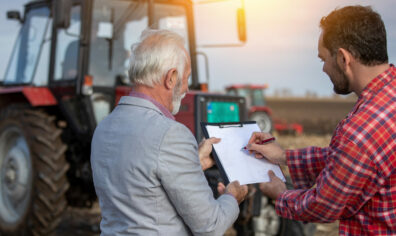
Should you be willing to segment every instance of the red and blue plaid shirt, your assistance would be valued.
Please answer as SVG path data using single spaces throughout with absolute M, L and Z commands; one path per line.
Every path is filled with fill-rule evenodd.
M 363 91 L 353 109 L 344 120 L 338 124 L 329 146 L 325 148 L 311 147 L 303 149 L 286 151 L 287 163 L 296 190 L 289 190 L 280 195 L 276 202 L 276 212 L 283 217 L 297 220 L 315 222 L 332 222 L 340 219 L 339 235 L 396 235 L 396 78 L 396 69 L 392 64 L 390 68 L 372 80 Z

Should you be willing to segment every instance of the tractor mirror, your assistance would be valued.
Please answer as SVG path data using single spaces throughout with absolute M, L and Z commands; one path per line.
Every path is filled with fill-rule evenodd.
M 238 31 L 239 40 L 243 42 L 246 42 L 247 38 L 246 31 L 246 25 L 245 10 L 243 8 L 239 8 L 237 11 L 237 15 Z
M 17 21 L 22 22 L 21 16 L 19 11 L 8 11 L 7 14 L 7 19 L 19 20 Z
M 70 25 L 71 12 L 72 4 L 72 0 L 56 0 L 58 1 L 54 1 L 54 15 L 55 13 L 54 19 L 56 27 L 60 28 L 64 28 L 67 29 Z

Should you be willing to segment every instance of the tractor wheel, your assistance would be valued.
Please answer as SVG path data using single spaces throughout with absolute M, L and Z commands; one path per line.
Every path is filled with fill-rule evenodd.
M 67 207 L 65 193 L 70 186 L 65 176 L 69 166 L 65 159 L 66 146 L 62 142 L 60 136 L 62 131 L 55 126 L 54 118 L 41 111 L 16 107 L 11 107 L 0 112 L 0 235 L 51 235 L 61 219 L 61 215 Z
M 260 215 L 256 217 L 253 217 L 253 227 L 254 235 L 257 236 L 278 236 L 281 231 L 282 227 L 281 228 L 282 219 L 277 214 L 273 205 L 271 204 L 270 203 L 268 198 L 264 196 L 262 196 L 261 201 L 261 206 Z
M 273 127 L 273 123 L 271 117 L 265 112 L 256 112 L 251 115 L 250 119 L 256 121 L 262 132 L 270 133 L 271 132 Z
M 304 226 L 301 222 L 282 218 L 277 215 L 274 205 L 271 203 L 267 197 L 263 196 L 262 198 L 260 215 L 253 218 L 253 230 L 255 236 L 287 236 L 291 235 L 296 236 L 305 236 Z

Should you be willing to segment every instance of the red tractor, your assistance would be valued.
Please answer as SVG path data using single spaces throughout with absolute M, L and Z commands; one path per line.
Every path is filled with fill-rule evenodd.
M 13 50 L 4 78 L 0 82 L 0 235 L 23 235 L 27 234 L 40 235 L 51 235 L 62 219 L 62 214 L 67 206 L 80 207 L 91 207 L 96 198 L 90 166 L 90 147 L 92 135 L 96 126 L 115 106 L 120 96 L 129 94 L 131 88 L 126 75 L 130 46 L 138 41 L 142 31 L 150 26 L 155 28 L 174 30 L 186 38 L 186 47 L 190 52 L 192 64 L 192 77 L 190 89 L 200 89 L 197 67 L 197 55 L 194 29 L 192 1 L 188 0 L 35 0 L 26 4 L 23 16 L 17 11 L 7 11 L 7 17 L 21 22 L 21 29 Z M 184 100 L 177 119 L 187 125 L 194 133 L 199 141 L 202 137 L 199 127 L 199 121 L 236 122 L 246 120 L 244 97 L 237 96 L 215 95 L 199 92 L 190 92 Z M 282 220 L 272 214 L 279 224 L 275 227 L 276 235 L 288 224 L 280 224 Z M 240 218 L 250 223 L 252 205 L 241 212 L 251 212 L 246 215 Z M 252 228 L 241 223 L 242 232 L 253 232 Z M 229 110 L 227 117 L 221 116 L 224 109 Z M 245 12 L 238 10 L 239 16 L 243 16 Z M 244 32 L 244 25 L 238 28 Z M 242 32 L 240 39 L 245 39 Z
M 272 112 L 270 108 L 265 103 L 264 91 L 269 85 L 233 85 L 226 88 L 227 94 L 237 96 L 241 96 L 245 97 L 248 109 L 248 118 L 257 122 L 259 126 L 263 132 L 271 132 L 273 128 L 273 124 L 271 116 Z
M 288 123 L 283 121 L 279 119 L 272 119 L 272 113 L 271 109 L 267 106 L 265 98 L 265 90 L 268 88 L 268 84 L 260 85 L 254 85 L 244 84 L 242 85 L 233 85 L 226 88 L 227 94 L 234 96 L 240 96 L 245 97 L 248 111 L 248 119 L 256 121 L 263 132 L 268 132 L 275 131 L 279 133 L 285 133 L 300 134 L 303 132 L 303 128 L 301 124 L 295 123 Z

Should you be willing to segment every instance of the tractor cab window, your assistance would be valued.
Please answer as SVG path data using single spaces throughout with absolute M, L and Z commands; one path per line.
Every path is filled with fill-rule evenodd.
M 157 3 L 154 8 L 155 15 L 154 16 L 154 21 L 157 26 L 157 28 L 162 29 L 167 29 L 177 33 L 183 37 L 185 41 L 185 47 L 190 55 L 188 33 L 188 25 L 186 11 L 185 7 L 178 5 L 161 4 Z M 191 74 L 188 80 L 191 86 Z
M 46 29 L 46 34 L 42 43 L 42 47 L 41 54 L 39 57 L 38 62 L 35 73 L 34 74 L 33 80 L 33 84 L 37 86 L 46 86 L 48 83 L 48 78 L 50 62 L 51 37 L 52 19 L 51 17 L 50 19 L 47 31 Z
M 241 88 L 239 89 L 238 90 L 238 94 L 239 96 L 248 97 L 250 96 L 250 92 L 249 89 Z
M 187 21 L 186 11 L 185 7 L 178 5 L 161 4 L 157 3 L 154 8 L 155 15 L 154 16 L 155 27 L 161 29 L 167 29 L 177 33 L 182 36 L 185 40 L 185 47 L 189 52 Z
M 70 24 L 69 28 L 65 29 L 58 29 L 57 34 L 56 50 L 55 69 L 54 80 L 65 80 L 76 79 L 78 74 L 79 46 L 80 35 L 81 27 L 81 5 L 77 5 L 72 7 Z
M 228 95 L 234 96 L 238 96 L 237 91 L 234 89 L 228 89 L 227 92 Z
M 49 48 L 49 41 L 45 38 L 50 28 L 51 22 L 49 16 L 50 11 L 46 6 L 45 7 L 32 9 L 26 13 L 24 22 L 15 45 L 13 51 L 10 62 L 6 71 L 4 82 L 6 84 L 26 84 L 31 83 L 36 74 L 39 73 L 46 77 L 47 71 L 43 73 L 41 70 L 37 70 L 37 65 L 40 59 L 40 56 L 48 57 L 49 50 L 45 50 L 43 55 L 43 49 Z M 37 79 L 42 84 L 46 82 L 44 81 Z
M 93 86 L 112 87 L 120 80 L 124 82 L 128 82 L 128 69 L 131 46 L 139 41 L 141 33 L 145 30 L 149 28 L 148 11 L 148 4 L 142 1 L 136 0 L 132 1 L 118 0 L 95 0 L 94 5 L 91 32 L 90 54 L 89 61 L 89 73 L 93 78 Z M 183 6 L 177 5 L 155 3 L 154 8 L 154 23 L 152 27 L 156 28 L 173 30 L 183 36 L 186 40 L 186 44 L 188 44 L 188 33 L 187 28 L 186 11 Z
M 248 106 L 252 106 L 252 100 L 251 91 L 247 88 L 239 88 L 238 91 L 238 95 L 244 97 L 245 97 L 246 103 Z
M 137 1 L 98 0 L 94 2 L 93 18 L 91 28 L 90 53 L 89 62 L 89 73 L 93 78 L 94 86 L 113 87 L 117 78 L 127 78 L 127 70 L 130 46 L 134 43 L 138 41 L 140 34 L 148 25 L 147 10 L 147 4 Z
M 253 89 L 252 93 L 253 105 L 256 106 L 265 106 L 266 104 L 265 105 L 264 91 L 261 89 Z

